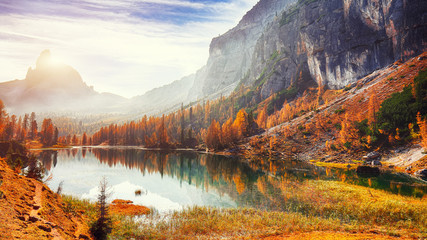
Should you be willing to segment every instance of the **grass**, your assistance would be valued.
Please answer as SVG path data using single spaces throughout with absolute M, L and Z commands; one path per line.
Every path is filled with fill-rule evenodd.
M 285 202 L 284 211 L 275 211 L 257 210 L 249 208 L 227 209 L 204 207 L 192 207 L 164 215 L 152 214 L 142 218 L 136 218 L 116 215 L 112 215 L 114 226 L 111 235 L 112 239 L 162 239 L 223 238 L 257 238 L 298 233 L 322 232 L 369 233 L 373 231 L 390 236 L 402 236 L 414 238 L 427 238 L 427 200 L 400 196 L 382 191 L 335 181 L 319 181 L 309 180 L 301 183 L 289 182 L 285 184 L 278 179 L 265 176 L 264 182 L 280 189 L 279 193 Z M 85 213 L 89 222 L 96 217 L 95 204 L 69 197 L 64 197 L 65 204 L 71 204 L 73 211 Z

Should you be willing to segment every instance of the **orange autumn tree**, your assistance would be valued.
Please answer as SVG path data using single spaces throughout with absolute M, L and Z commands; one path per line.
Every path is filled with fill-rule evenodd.
M 265 105 L 260 111 L 258 114 L 256 122 L 257 123 L 259 127 L 265 129 L 266 127 L 268 114 L 267 116 L 267 104 L 265 104 Z
M 235 136 L 235 131 L 233 128 L 233 119 L 230 117 L 222 126 L 221 131 L 222 139 L 221 137 L 222 144 L 224 147 L 228 147 L 229 146 L 234 142 Z
M 2 136 L 3 130 L 4 130 L 6 114 L 5 107 L 2 101 L 0 99 L 0 136 Z
M 353 140 L 357 139 L 357 130 L 351 120 L 349 113 L 346 113 L 344 119 L 341 123 L 341 129 L 339 133 L 339 138 L 341 143 L 344 147 L 348 149 L 355 141 Z
M 161 121 L 158 131 L 159 135 L 159 145 L 160 147 L 164 147 L 168 145 L 168 135 L 165 126 L 165 117 L 163 114 Z
M 44 119 L 42 124 L 41 139 L 41 143 L 45 146 L 52 146 L 50 145 L 55 144 L 57 143 L 53 143 L 54 131 L 54 127 L 51 119 Z
M 416 118 L 417 119 L 417 123 L 420 129 L 421 145 L 426 151 L 427 149 L 427 119 L 422 119 L 420 112 L 418 112 Z
M 221 146 L 221 129 L 219 123 L 215 120 L 214 119 L 211 123 L 211 124 L 208 129 L 206 139 L 206 144 L 208 148 L 219 149 Z
M 377 113 L 380 107 L 378 100 L 375 93 L 373 94 L 372 94 L 369 100 L 368 109 L 368 123 L 371 125 L 374 132 L 376 131 L 377 117 Z
M 248 115 L 244 109 L 242 109 L 237 113 L 236 118 L 233 124 L 233 127 L 236 129 L 237 139 L 242 139 L 242 138 L 247 136 L 249 131 L 248 132 L 249 128 Z
M 81 144 L 84 146 L 88 144 L 88 141 L 86 132 L 84 132 L 82 138 Z

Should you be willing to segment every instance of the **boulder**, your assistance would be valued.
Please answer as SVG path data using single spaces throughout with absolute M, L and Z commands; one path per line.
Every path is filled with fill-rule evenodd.
M 373 160 L 371 163 L 372 166 L 382 166 L 382 163 L 378 160 Z
M 369 161 L 381 158 L 381 154 L 378 152 L 375 151 L 373 152 L 368 153 L 366 156 L 363 156 L 363 159 Z
M 419 170 L 415 172 L 415 176 L 416 176 L 424 180 L 427 180 L 427 169 L 423 169 Z
M 50 226 L 46 225 L 39 225 L 38 228 L 46 232 L 51 232 L 52 230 Z
M 378 167 L 364 166 L 358 166 L 356 172 L 359 177 L 367 178 L 376 177 L 380 175 L 380 169 Z

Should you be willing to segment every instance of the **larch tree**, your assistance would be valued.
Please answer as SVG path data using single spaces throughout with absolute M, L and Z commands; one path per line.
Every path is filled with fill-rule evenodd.
M 88 144 L 88 141 L 86 132 L 84 132 L 82 138 L 82 145 L 84 146 Z
M 44 119 L 42 124 L 41 137 L 41 143 L 45 146 L 51 146 L 54 134 L 54 128 L 51 119 Z
M 183 146 L 185 139 L 184 132 L 185 124 L 184 111 L 183 104 L 181 104 L 181 110 L 180 114 L 181 112 L 180 131 L 180 141 Z
M 162 148 L 163 147 L 167 146 L 168 142 L 168 135 L 165 126 L 165 116 L 163 115 L 158 129 L 159 137 L 159 144 Z
M 370 98 L 369 100 L 368 109 L 368 123 L 371 125 L 374 132 L 376 131 L 377 118 L 376 114 L 380 107 L 378 100 L 375 93 L 373 93 Z
M 266 128 L 267 120 L 267 104 L 265 104 L 265 105 L 260 111 L 258 114 L 256 122 L 260 128 L 264 129 Z
M 242 109 L 237 113 L 236 118 L 233 124 L 234 127 L 237 131 L 237 135 L 239 139 L 240 139 L 247 136 L 248 132 L 249 125 L 248 120 L 248 115 L 244 109 Z
M 72 145 L 78 145 L 78 139 L 76 135 L 74 134 L 71 141 L 72 143 Z
M 221 133 L 220 128 L 221 130 L 219 123 L 215 120 L 214 119 L 211 123 L 210 127 L 208 129 L 206 139 L 206 144 L 208 148 L 219 149 L 221 146 Z
M 37 125 L 36 116 L 34 112 L 32 112 L 30 118 L 30 137 L 32 140 L 36 139 L 37 135 L 37 131 L 38 127 Z
M 418 126 L 419 126 L 420 132 L 421 141 L 421 145 L 426 151 L 427 149 L 427 119 L 422 119 L 420 112 L 418 112 L 416 117 Z

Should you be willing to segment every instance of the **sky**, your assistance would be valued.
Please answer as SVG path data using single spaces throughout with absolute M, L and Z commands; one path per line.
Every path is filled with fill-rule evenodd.
M 0 82 L 24 78 L 29 67 L 35 67 L 35 62 L 42 50 L 49 49 L 54 60 L 71 66 L 79 72 L 85 82 L 99 92 L 109 92 L 128 97 L 140 95 L 151 89 L 164 85 L 193 73 L 206 64 L 209 53 L 209 45 L 212 38 L 224 33 L 235 26 L 243 16 L 259 0 L 62 0 L 0 0 Z

